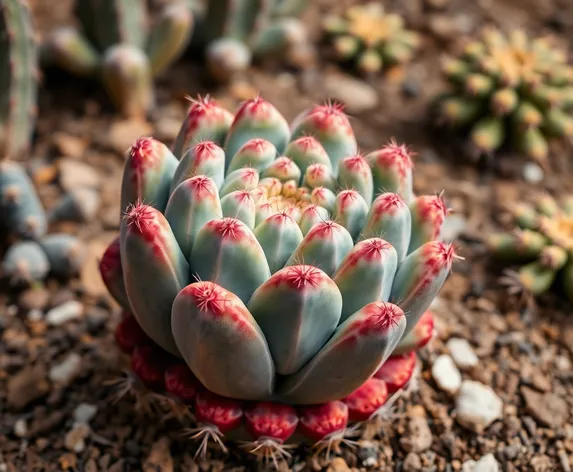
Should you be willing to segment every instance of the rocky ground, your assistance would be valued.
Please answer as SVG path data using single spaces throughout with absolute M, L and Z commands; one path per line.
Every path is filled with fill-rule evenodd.
M 490 263 L 481 239 L 503 222 L 503 210 L 529 194 L 550 190 L 557 195 L 573 191 L 573 147 L 570 142 L 554 146 L 552 163 L 544 168 L 525 164 L 516 156 L 505 156 L 496 169 L 477 170 L 464 159 L 463 147 L 450 137 L 437 135 L 426 119 L 429 99 L 441 86 L 436 64 L 441 53 L 455 46 L 457 37 L 491 21 L 505 27 L 522 26 L 531 32 L 553 30 L 573 47 L 573 5 L 567 1 L 412 0 L 386 3 L 405 14 L 410 25 L 424 34 L 424 50 L 410 66 L 370 82 L 359 80 L 326 63 L 302 74 L 275 70 L 272 65 L 255 68 L 240 86 L 216 90 L 204 79 L 200 66 L 187 57 L 158 83 L 158 108 L 149 123 L 123 121 L 113 116 L 109 103 L 97 86 L 57 73 L 44 77 L 37 134 L 29 160 L 37 188 L 47 208 L 52 208 L 63 195 L 79 187 L 95 188 L 98 196 L 98 214 L 83 225 L 66 224 L 56 228 L 80 235 L 90 256 L 79 277 L 66 284 L 52 279 L 44 286 L 17 293 L 0 290 L 0 471 L 226 471 L 250 471 L 264 468 L 235 451 L 228 456 L 213 448 L 205 460 L 194 461 L 194 446 L 181 436 L 179 424 L 172 418 L 147 417 L 137 412 L 129 399 L 114 402 L 114 388 L 108 382 L 120 376 L 122 364 L 111 335 L 120 311 L 107 296 L 97 270 L 97 260 L 118 229 L 119 191 L 123 154 L 134 138 L 147 133 L 171 143 L 187 107 L 184 96 L 209 92 L 231 109 L 242 99 L 258 90 L 290 119 L 313 102 L 335 97 L 346 104 L 363 151 L 371 150 L 393 137 L 416 150 L 416 190 L 427 192 L 445 189 L 448 202 L 457 213 L 448 226 L 449 235 L 460 235 L 459 252 L 466 259 L 459 262 L 434 306 L 437 317 L 437 338 L 421 353 L 419 381 L 382 422 L 365 426 L 353 447 L 345 446 L 328 459 L 304 448 L 293 451 L 292 461 L 281 464 L 281 470 L 375 471 L 571 471 L 573 465 L 573 308 L 560 299 L 547 297 L 533 310 L 508 297 L 498 282 L 500 270 Z M 33 3 L 41 30 L 67 20 L 64 7 L 38 1 Z M 333 2 L 315 1 L 307 19 L 312 26 Z

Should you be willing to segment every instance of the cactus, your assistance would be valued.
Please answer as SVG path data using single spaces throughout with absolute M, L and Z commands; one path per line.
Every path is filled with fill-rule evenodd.
M 483 30 L 480 37 L 467 43 L 458 57 L 449 57 L 444 61 L 443 71 L 452 89 L 437 99 L 437 107 L 440 120 L 453 127 L 460 127 L 468 130 L 471 143 L 481 153 L 493 153 L 503 146 L 510 146 L 534 160 L 544 161 L 548 154 L 548 139 L 552 137 L 573 136 L 573 66 L 567 63 L 567 53 L 561 50 L 552 37 L 528 38 L 523 31 L 517 30 L 505 35 L 497 29 L 488 28 Z
M 26 0 L 0 0 L 0 159 L 7 156 L 12 156 L 26 150 L 33 131 L 36 114 L 37 76 L 37 52 L 30 13 Z
M 412 376 L 413 364 L 401 361 L 432 339 L 433 323 L 428 307 L 443 284 L 455 258 L 453 247 L 438 239 L 447 209 L 441 196 L 414 196 L 412 190 L 412 164 L 408 148 L 392 143 L 363 157 L 358 153 L 355 135 L 340 106 L 320 105 L 304 112 L 291 127 L 275 107 L 259 97 L 243 103 L 230 122 L 220 119 L 227 113 L 208 98 L 192 104 L 172 151 L 151 137 L 139 138 L 128 152 L 121 196 L 123 217 L 119 238 L 113 241 L 102 259 L 102 276 L 112 296 L 129 312 L 115 330 L 119 345 L 146 378 L 140 380 L 191 406 L 200 424 L 192 436 L 201 439 L 200 452 L 210 438 L 220 443 L 222 436 L 244 424 L 254 440 L 247 447 L 251 452 L 275 458 L 286 453 L 281 445 L 295 433 L 322 444 L 342 440 L 348 421 L 363 420 L 377 413 L 391 393 L 404 386 Z M 157 356 L 149 353 L 153 349 L 172 359 L 178 372 L 157 387 Z M 196 140 L 197 135 L 220 141 Z
M 0 237 L 10 244 L 0 267 L 0 276 L 6 278 L 14 285 L 25 285 L 43 280 L 49 273 L 60 278 L 68 278 L 77 275 L 86 256 L 85 249 L 78 238 L 69 234 L 59 233 L 47 234 L 48 218 L 32 182 L 24 168 L 15 162 L 5 161 L 0 163 Z
M 180 0 L 165 4 L 150 28 L 147 16 L 146 2 L 142 0 L 77 0 L 75 12 L 81 31 L 66 27 L 54 30 L 43 43 L 42 58 L 47 65 L 54 64 L 76 75 L 97 78 L 102 82 L 115 106 L 123 114 L 132 117 L 144 117 L 154 105 L 152 80 L 178 58 L 189 42 L 193 26 L 193 15 L 187 2 Z
M 385 12 L 381 3 L 370 3 L 363 5 L 354 5 L 347 9 L 342 16 L 333 15 L 327 16 L 323 22 L 323 27 L 325 38 L 331 46 L 335 57 L 338 61 L 351 64 L 362 74 L 369 75 L 380 73 L 386 67 L 405 63 L 411 60 L 417 49 L 420 41 L 418 35 L 414 32 L 404 28 L 404 20 L 400 15 Z
M 251 61 L 268 57 L 280 58 L 290 65 L 296 67 L 306 67 L 312 59 L 314 52 L 309 40 L 305 26 L 297 17 L 306 9 L 308 3 L 297 0 L 272 0 L 268 1 L 250 0 L 206 0 L 201 2 L 203 8 L 197 8 L 195 14 L 197 21 L 196 33 L 193 38 L 192 44 L 205 52 L 208 70 L 213 78 L 221 82 L 227 82 L 250 65 Z
M 536 296 L 546 293 L 556 286 L 561 286 L 566 296 L 573 301 L 573 195 L 568 196 L 559 201 L 548 195 L 536 199 L 533 204 L 523 203 L 512 209 L 512 215 L 515 226 L 511 232 L 495 234 L 489 237 L 488 245 L 494 256 L 502 262 L 521 265 L 517 272 L 511 272 L 508 281 L 513 289 L 520 289 L 531 295 Z

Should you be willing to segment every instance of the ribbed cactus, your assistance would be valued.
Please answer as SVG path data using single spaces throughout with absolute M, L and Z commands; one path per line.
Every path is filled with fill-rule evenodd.
M 381 3 L 370 3 L 363 5 L 353 5 L 345 11 L 343 16 L 331 15 L 326 18 L 323 23 L 323 30 L 337 60 L 347 63 L 352 63 L 362 74 L 369 75 L 379 73 L 383 68 L 407 62 L 411 59 L 419 45 L 419 38 L 416 33 L 404 28 L 404 20 L 400 15 L 385 12 Z
M 192 44 L 204 50 L 209 71 L 216 80 L 223 82 L 229 81 L 236 74 L 244 71 L 254 59 L 269 57 L 279 58 L 295 67 L 302 67 L 308 64 L 312 57 L 313 50 L 308 38 L 305 26 L 297 17 L 307 8 L 309 2 L 298 0 L 200 0 L 196 9 L 197 27 Z
M 76 236 L 60 233 L 47 234 L 47 216 L 34 187 L 24 168 L 15 162 L 0 162 L 0 238 L 7 241 L 9 245 L 0 267 L 0 277 L 15 285 L 24 285 L 43 280 L 50 273 L 57 277 L 67 278 L 76 274 L 85 258 L 85 251 Z
M 37 77 L 37 48 L 35 43 L 34 32 L 26 0 L 0 0 L 0 159 L 17 154 L 27 148 L 33 131 L 36 115 Z
M 152 138 L 139 138 L 127 154 L 121 199 L 124 213 L 119 238 L 113 242 L 102 258 L 102 276 L 112 295 L 128 313 L 115 332 L 121 349 L 132 356 L 133 369 L 151 379 L 156 379 L 158 353 L 169 356 L 178 369 L 159 388 L 155 380 L 146 382 L 191 405 L 201 425 L 197 436 L 221 435 L 244 423 L 256 443 L 252 450 L 268 452 L 288 439 L 295 429 L 314 441 L 339 437 L 349 420 L 364 419 L 378 411 L 387 398 L 386 380 L 391 380 L 394 391 L 408 382 L 413 369 L 400 360 L 429 341 L 433 333 L 433 319 L 427 309 L 444 282 L 456 257 L 452 245 L 439 241 L 441 226 L 447 211 L 441 196 L 414 196 L 412 192 L 412 163 L 407 148 L 393 143 L 364 156 L 358 154 L 356 139 L 348 119 L 337 105 L 317 106 L 304 112 L 290 127 L 275 107 L 259 97 L 244 103 L 233 116 L 208 99 L 193 102 L 172 151 Z M 372 380 L 394 351 L 400 354 L 399 360 Z M 199 392 L 194 399 L 176 392 Z M 304 406 L 297 411 L 287 405 Z
M 193 27 L 193 15 L 190 7 L 185 0 L 178 0 L 165 4 L 150 27 L 145 0 L 77 0 L 75 13 L 82 30 L 67 27 L 56 29 L 48 37 L 43 46 L 43 59 L 48 64 L 54 64 L 74 74 L 97 78 L 102 81 L 112 101 L 119 111 L 128 116 L 141 117 L 149 111 L 154 104 L 153 78 L 165 70 L 184 50 L 190 38 Z
M 559 202 L 547 195 L 535 200 L 534 205 L 525 203 L 519 204 L 513 211 L 513 219 L 516 226 L 512 232 L 496 234 L 490 237 L 488 243 L 495 257 L 511 264 L 522 264 L 513 280 L 523 289 L 533 295 L 540 295 L 549 291 L 556 283 L 561 285 L 566 295 L 573 301 L 573 195 L 565 197 Z
M 573 136 L 573 66 L 567 63 L 567 54 L 550 37 L 530 38 L 520 29 L 505 35 L 497 29 L 484 29 L 479 38 L 467 43 L 458 56 L 449 58 L 444 62 L 443 71 L 451 86 L 451 91 L 438 99 L 438 112 L 442 120 L 449 125 L 468 129 L 471 142 L 480 153 L 492 153 L 506 144 L 535 160 L 542 161 L 548 156 L 548 137 Z

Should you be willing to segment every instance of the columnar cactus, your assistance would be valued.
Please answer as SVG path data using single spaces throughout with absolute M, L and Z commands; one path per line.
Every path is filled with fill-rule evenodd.
M 427 309 L 444 282 L 456 257 L 452 245 L 440 241 L 440 231 L 447 210 L 441 196 L 414 196 L 412 189 L 412 162 L 407 148 L 393 143 L 364 156 L 358 153 L 355 134 L 340 107 L 332 105 L 317 106 L 301 114 L 290 127 L 274 106 L 259 97 L 244 103 L 234 116 L 208 99 L 193 103 L 172 150 L 152 138 L 138 138 L 127 154 L 121 197 L 123 216 L 120 234 L 102 257 L 101 274 L 111 294 L 128 313 L 118 327 L 115 335 L 122 350 L 131 355 L 134 372 L 147 386 L 161 390 L 192 407 L 199 424 L 197 436 L 224 435 L 244 425 L 254 441 L 252 451 L 273 451 L 296 431 L 314 441 L 339 439 L 349 421 L 364 420 L 379 411 L 390 394 L 407 384 L 415 362 L 413 351 L 428 342 L 433 332 L 432 316 Z
M 309 2 L 298 0 L 277 0 L 263 1 L 241 0 L 206 0 L 199 3 L 195 13 L 197 20 L 196 33 L 193 38 L 193 45 L 205 50 L 208 69 L 215 80 L 223 82 L 228 81 L 248 67 L 253 59 L 268 57 L 283 58 L 289 65 L 300 67 L 308 65 L 313 53 L 304 24 L 297 18 L 307 6 Z
M 573 195 L 566 197 L 560 202 L 547 195 L 536 200 L 535 205 L 521 204 L 516 207 L 513 212 L 513 218 L 517 228 L 509 233 L 502 233 L 491 236 L 488 242 L 494 256 L 501 260 L 514 264 L 521 262 L 522 266 L 515 275 L 515 282 L 529 293 L 536 296 L 547 292 L 557 283 L 561 285 L 566 295 L 573 301 Z
M 165 5 L 149 29 L 145 0 L 77 0 L 76 5 L 76 17 L 81 26 L 81 31 L 68 27 L 55 29 L 42 46 L 44 59 L 48 64 L 54 64 L 74 74 L 98 78 L 102 81 L 114 105 L 125 115 L 139 117 L 145 115 L 153 105 L 154 97 L 152 85 L 153 77 L 164 71 L 184 50 L 190 38 L 193 27 L 193 16 L 190 8 L 184 0 L 177 0 Z
M 405 29 L 403 18 L 397 14 L 386 13 L 381 3 L 369 3 L 364 5 L 355 5 L 347 9 L 343 17 L 332 15 L 327 17 L 323 23 L 323 29 L 337 59 L 343 62 L 352 63 L 362 73 L 368 75 L 378 73 L 385 67 L 407 62 L 411 59 L 419 45 L 419 37 L 415 32 Z
M 481 153 L 492 153 L 507 143 L 532 159 L 539 161 L 546 159 L 548 152 L 547 138 L 554 136 L 573 136 L 573 67 L 567 63 L 567 53 L 559 48 L 550 37 L 530 39 L 523 31 L 518 30 L 506 35 L 495 29 L 485 29 L 479 38 L 468 43 L 458 57 L 448 59 L 444 62 L 443 71 L 453 90 L 438 99 L 439 116 L 450 126 L 468 128 L 472 145 Z
M 85 251 L 76 237 L 68 234 L 60 233 L 47 234 L 47 216 L 33 185 L 24 168 L 13 162 L 5 161 L 0 164 L 0 238 L 7 241 L 9 245 L 0 267 L 0 276 L 15 285 L 24 285 L 43 280 L 49 273 L 62 278 L 67 278 L 76 274 L 85 258 Z
M 37 80 L 37 50 L 30 15 L 26 0 L 0 0 L 0 159 L 13 155 L 25 150 L 28 146 L 35 122 L 36 112 Z

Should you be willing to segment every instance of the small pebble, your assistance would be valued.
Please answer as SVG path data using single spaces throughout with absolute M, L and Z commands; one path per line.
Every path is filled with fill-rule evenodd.
M 41 310 L 37 309 L 33 309 L 28 312 L 27 317 L 28 321 L 35 322 L 42 320 L 43 316 L 43 312 Z
M 65 441 L 65 447 L 71 451 L 76 453 L 80 453 L 84 451 L 86 445 L 85 440 L 90 432 L 90 427 L 85 424 L 75 424 L 73 428 L 66 434 Z
M 502 417 L 503 407 L 503 402 L 492 388 L 479 382 L 470 380 L 464 380 L 462 384 L 456 400 L 456 419 L 458 423 L 476 432 L 481 432 L 494 421 Z
M 96 405 L 85 403 L 80 403 L 75 409 L 73 413 L 73 417 L 76 423 L 83 424 L 88 424 L 93 418 L 97 413 L 98 409 Z
M 365 82 L 343 74 L 331 74 L 326 76 L 323 84 L 324 92 L 328 97 L 337 100 L 345 105 L 345 111 L 351 114 L 364 112 L 375 108 L 379 102 L 377 91 L 371 86 Z
M 83 304 L 76 300 L 71 300 L 49 310 L 46 315 L 46 319 L 49 325 L 58 326 L 72 320 L 78 319 L 82 316 L 84 309 Z
M 526 163 L 523 168 L 523 177 L 525 181 L 529 183 L 536 184 L 542 182 L 544 178 L 544 172 L 542 168 L 538 165 L 534 163 Z
M 82 359 L 77 353 L 70 353 L 63 361 L 53 366 L 50 370 L 48 375 L 50 380 L 57 383 L 67 384 L 73 380 L 80 371 Z
M 495 458 L 493 454 L 490 453 L 480 458 L 478 461 L 470 460 L 463 463 L 462 468 L 462 472 L 499 472 L 499 465 Z
M 446 354 L 444 354 L 437 357 L 432 366 L 432 376 L 438 387 L 448 393 L 453 395 L 459 390 L 462 383 L 462 378 L 460 373 L 454 362 L 450 356 Z
M 478 365 L 479 360 L 472 347 L 466 339 L 460 338 L 451 338 L 446 345 L 454 361 L 459 368 L 463 370 L 470 370 Z
M 16 436 L 21 438 L 26 437 L 27 433 L 28 433 L 28 429 L 26 420 L 22 418 L 19 418 L 14 424 L 14 433 Z

